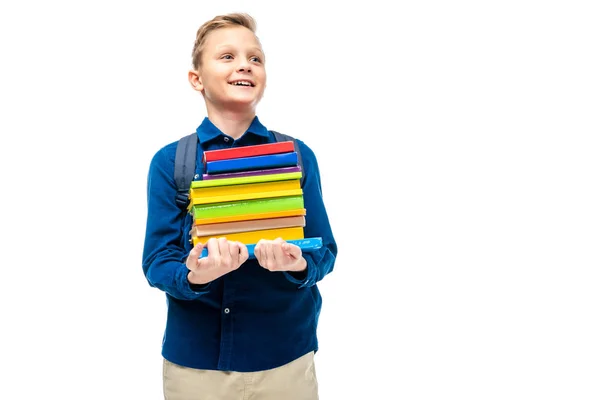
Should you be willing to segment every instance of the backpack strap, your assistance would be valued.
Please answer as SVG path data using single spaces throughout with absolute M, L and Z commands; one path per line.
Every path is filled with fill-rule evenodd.
M 305 175 L 304 170 L 301 154 L 298 143 L 294 137 L 272 130 L 272 132 L 277 142 L 288 141 L 292 141 L 298 157 L 298 163 L 302 172 L 300 180 L 301 187 L 303 188 Z
M 176 151 L 174 170 L 174 178 L 177 188 L 176 203 L 181 210 L 186 210 L 188 205 L 190 185 L 191 181 L 194 179 L 198 138 L 196 132 L 183 137 L 179 140 Z

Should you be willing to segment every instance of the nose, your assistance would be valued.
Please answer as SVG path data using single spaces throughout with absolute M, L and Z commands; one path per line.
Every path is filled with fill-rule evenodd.
M 237 70 L 239 72 L 250 72 L 251 68 L 250 69 L 250 64 L 247 60 L 243 59 L 242 58 L 238 65 Z

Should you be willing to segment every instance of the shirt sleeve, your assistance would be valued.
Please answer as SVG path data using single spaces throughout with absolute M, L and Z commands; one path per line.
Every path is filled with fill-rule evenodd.
M 304 276 L 302 280 L 297 273 L 284 272 L 287 279 L 302 288 L 312 286 L 321 280 L 333 270 L 337 254 L 337 246 L 328 217 L 322 194 L 320 174 L 317 160 L 315 154 L 306 144 L 298 140 L 304 171 L 304 177 L 303 192 L 306 215 L 305 238 L 321 237 L 323 246 L 318 250 L 302 253 L 307 262 L 307 268 Z
M 210 284 L 201 286 L 190 284 L 187 277 L 189 271 L 185 265 L 185 261 L 189 253 L 186 249 L 184 243 L 186 237 L 185 228 L 185 221 L 187 213 L 178 208 L 175 199 L 177 190 L 174 178 L 174 147 L 172 151 L 168 146 L 158 151 L 151 160 L 147 182 L 147 218 L 142 265 L 144 274 L 150 286 L 155 287 L 178 299 L 187 300 L 195 300 L 207 292 Z

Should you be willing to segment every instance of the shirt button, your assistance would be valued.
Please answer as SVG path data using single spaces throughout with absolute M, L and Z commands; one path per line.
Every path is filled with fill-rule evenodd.
M 229 314 L 230 310 L 229 308 L 225 308 L 224 311 L 225 314 Z
M 224 137 L 224 141 L 227 142 L 229 141 L 229 138 L 228 137 Z

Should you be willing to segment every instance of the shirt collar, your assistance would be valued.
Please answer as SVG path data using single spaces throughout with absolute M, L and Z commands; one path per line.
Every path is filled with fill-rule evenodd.
M 201 124 L 196 130 L 200 143 L 207 142 L 216 138 L 220 136 L 229 136 L 225 134 L 218 128 L 206 117 L 205 117 Z M 260 136 L 268 137 L 270 136 L 269 132 L 265 126 L 260 122 L 257 116 L 255 116 L 248 129 L 244 133 L 242 137 L 248 133 L 251 133 Z

